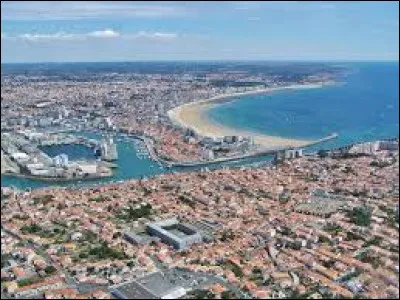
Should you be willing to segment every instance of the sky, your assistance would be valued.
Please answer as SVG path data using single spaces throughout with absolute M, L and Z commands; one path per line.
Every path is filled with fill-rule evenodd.
M 56 1 L 1 1 L 1 63 L 20 62 L 138 61 L 167 60 L 325 60 L 332 61 L 399 60 L 399 1 L 353 2 L 343 2 L 325 1 L 321 2 L 285 1 L 178 2 L 168 1 L 161 2 L 117 1 Z

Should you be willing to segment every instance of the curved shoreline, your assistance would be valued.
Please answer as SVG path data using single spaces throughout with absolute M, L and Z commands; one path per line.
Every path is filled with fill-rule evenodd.
M 198 135 L 210 137 L 218 137 L 236 135 L 245 136 L 249 136 L 253 138 L 255 143 L 261 146 L 265 149 L 271 149 L 297 147 L 304 147 L 313 143 L 317 140 L 307 140 L 291 138 L 287 138 L 263 134 L 245 130 L 229 127 L 215 122 L 206 116 L 209 109 L 227 101 L 231 98 L 241 96 L 257 94 L 261 94 L 288 89 L 303 89 L 320 88 L 333 83 L 331 82 L 315 84 L 298 84 L 287 86 L 268 88 L 243 92 L 218 95 L 208 99 L 204 99 L 182 105 L 168 111 L 168 116 L 173 124 L 183 128 L 188 128 L 194 130 Z

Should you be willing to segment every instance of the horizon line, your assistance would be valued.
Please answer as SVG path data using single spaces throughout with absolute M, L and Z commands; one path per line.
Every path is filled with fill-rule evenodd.
M 42 61 L 28 62 L 30 61 L 1 62 L 1 65 L 14 64 L 66 64 L 89 63 L 152 63 L 175 62 L 193 62 L 191 63 L 200 62 L 204 63 L 207 62 L 332 62 L 336 63 L 347 62 L 388 62 L 399 63 L 399 59 L 334 59 L 273 59 L 197 59 L 199 60 L 193 59 L 180 60 L 176 59 L 154 59 L 152 60 L 136 60 L 96 61 Z

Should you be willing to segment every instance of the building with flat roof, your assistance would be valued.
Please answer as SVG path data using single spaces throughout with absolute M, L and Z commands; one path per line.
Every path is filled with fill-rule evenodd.
M 188 248 L 195 243 L 200 243 L 203 241 L 202 236 L 195 227 L 188 224 L 179 222 L 176 218 L 175 218 L 147 224 L 146 230 L 150 234 L 158 237 L 165 243 L 170 245 L 179 250 Z
M 146 233 L 142 232 L 126 231 L 123 235 L 126 240 L 131 243 L 137 245 L 147 245 L 151 243 L 152 242 L 156 242 L 160 239 L 157 237 L 151 236 Z
M 125 283 L 113 286 L 109 288 L 112 295 L 118 299 L 177 299 L 182 297 L 186 294 L 186 290 L 182 287 L 177 285 L 165 276 L 160 272 L 156 272 L 140 278 L 128 283 Z

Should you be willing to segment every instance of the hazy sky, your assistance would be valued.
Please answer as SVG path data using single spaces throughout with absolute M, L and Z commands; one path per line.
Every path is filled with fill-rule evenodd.
M 254 1 L 210 2 L 54 2 L 21 2 L 1 1 L 1 62 L 113 61 L 162 60 L 208 60 L 227 59 L 244 60 L 248 59 L 277 60 L 399 60 L 399 5 L 397 1 L 357 2 L 316 2 L 282 1 L 259 2 Z

